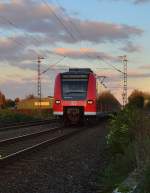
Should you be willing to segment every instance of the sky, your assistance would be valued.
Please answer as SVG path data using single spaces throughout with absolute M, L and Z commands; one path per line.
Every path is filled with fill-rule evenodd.
M 150 83 L 150 69 L 149 54 L 150 46 L 149 42 L 150 36 L 150 26 L 149 22 L 150 14 L 150 0 L 75 0 L 77 1 L 69 0 L 1 0 L 0 3 L 0 90 L 5 94 L 7 98 L 14 98 L 18 97 L 23 98 L 30 94 L 37 95 L 37 60 L 38 56 L 44 57 L 41 61 L 41 72 L 50 69 L 41 75 L 42 83 L 42 97 L 53 95 L 54 80 L 57 73 L 66 71 L 70 67 L 90 67 L 98 76 L 106 76 L 105 84 L 110 91 L 121 101 L 122 95 L 122 74 L 113 68 L 112 65 L 117 69 L 123 71 L 123 65 L 119 56 L 127 55 L 128 61 L 128 96 L 135 88 L 143 91 L 150 92 L 149 81 Z

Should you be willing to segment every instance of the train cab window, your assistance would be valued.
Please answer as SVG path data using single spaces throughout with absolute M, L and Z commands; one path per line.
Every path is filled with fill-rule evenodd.
M 62 93 L 63 99 L 68 100 L 82 100 L 86 99 L 87 92 L 87 88 L 88 80 L 86 79 L 62 79 Z

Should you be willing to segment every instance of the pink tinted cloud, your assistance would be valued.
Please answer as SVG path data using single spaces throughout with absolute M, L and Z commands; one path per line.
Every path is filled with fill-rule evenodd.
M 56 48 L 53 52 L 53 53 L 58 55 L 65 56 L 75 59 L 98 59 L 98 58 L 100 59 L 115 60 L 116 58 L 106 53 L 97 51 L 95 49 L 87 48 L 80 48 L 79 50 L 75 49 L 67 48 Z
M 132 42 L 128 42 L 125 46 L 120 49 L 122 50 L 129 53 L 137 52 L 141 52 L 142 51 L 142 47 L 139 45 L 134 45 Z
M 150 68 L 150 64 L 148 65 L 143 65 L 138 68 L 145 70 L 149 70 Z
M 12 22 L 16 24 L 19 29 L 27 32 L 34 33 L 40 33 L 46 36 L 51 37 L 51 43 L 58 42 L 65 42 L 70 43 L 84 41 L 88 41 L 96 43 L 100 42 L 113 41 L 119 41 L 125 39 L 129 39 L 133 36 L 139 36 L 143 34 L 143 30 L 134 26 L 113 23 L 100 21 L 94 21 L 84 20 L 78 19 L 74 17 L 69 17 L 69 19 L 62 14 L 61 20 L 68 30 L 64 29 L 64 26 L 60 24 L 60 23 L 54 15 L 52 10 L 54 10 L 56 15 L 60 16 L 60 8 L 53 5 L 49 4 L 50 9 L 42 3 L 36 1 L 30 0 L 20 0 L 12 1 L 8 3 L 0 3 L 0 8 L 1 16 L 6 18 L 11 19 Z M 72 30 L 70 27 L 70 19 L 81 33 L 79 34 L 76 33 L 76 29 Z M 0 25 L 4 28 L 10 28 L 10 23 L 6 21 Z M 71 34 L 75 37 L 73 38 L 69 35 Z M 65 9 L 64 12 L 65 14 Z

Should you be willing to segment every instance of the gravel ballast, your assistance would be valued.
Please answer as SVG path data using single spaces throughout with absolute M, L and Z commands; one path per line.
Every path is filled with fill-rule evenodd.
M 106 132 L 105 123 L 102 123 L 97 126 L 91 126 L 91 128 L 76 135 L 66 140 L 53 145 L 46 148 L 37 152 L 31 154 L 23 159 L 17 161 L 17 162 L 10 165 L 5 168 L 0 168 L 0 193 L 96 193 L 96 181 L 97 173 L 101 171 L 105 167 L 106 163 L 105 148 L 105 138 Z
M 15 129 L 3 130 L 2 132 L 0 129 L 0 141 L 8 138 L 12 138 L 17 136 L 29 134 L 35 132 L 37 132 L 48 129 L 48 128 L 52 128 L 60 125 L 61 124 L 53 123 L 49 123 L 45 125 L 40 125 L 32 126 L 22 127 Z

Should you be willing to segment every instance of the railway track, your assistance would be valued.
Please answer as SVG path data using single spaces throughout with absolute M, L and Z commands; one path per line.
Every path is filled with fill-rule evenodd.
M 0 132 L 3 131 L 14 129 L 22 128 L 27 127 L 41 125 L 49 124 L 50 123 L 54 123 L 58 121 L 57 119 L 53 119 L 49 120 L 43 120 L 35 121 L 25 122 L 15 123 L 3 125 L 0 126 Z
M 11 161 L 19 158 L 20 157 L 24 156 L 28 153 L 39 149 L 47 145 L 53 144 L 65 139 L 81 131 L 81 129 L 77 128 L 66 129 L 61 127 L 53 127 L 55 128 L 48 129 L 44 131 L 36 132 L 30 134 L 18 136 L 16 137 L 10 138 L 3 140 L 0 141 L 0 165 L 3 166 L 3 164 L 6 164 Z

